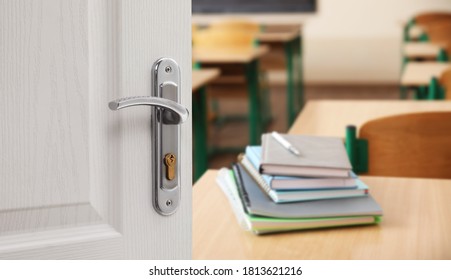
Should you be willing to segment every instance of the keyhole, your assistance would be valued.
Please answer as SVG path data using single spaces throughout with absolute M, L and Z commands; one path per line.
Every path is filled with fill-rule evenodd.
M 170 153 L 168 153 L 167 155 L 166 153 L 164 160 L 166 167 L 166 176 L 167 180 L 172 180 L 175 178 L 175 174 L 176 158 L 174 154 Z

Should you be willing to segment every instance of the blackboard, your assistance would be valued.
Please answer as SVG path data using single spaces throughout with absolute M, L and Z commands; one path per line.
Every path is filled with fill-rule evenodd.
M 192 0 L 192 9 L 193 13 L 266 13 L 281 13 L 310 12 L 314 12 L 316 9 L 316 0 Z

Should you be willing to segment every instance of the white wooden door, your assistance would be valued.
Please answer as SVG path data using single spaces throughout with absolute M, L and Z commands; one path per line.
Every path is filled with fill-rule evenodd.
M 152 205 L 152 177 L 151 146 L 154 139 L 150 132 L 150 107 L 141 107 L 115 112 L 108 110 L 108 101 L 126 96 L 151 95 L 151 66 L 160 57 L 169 57 L 178 62 L 181 70 L 181 104 L 191 111 L 191 44 L 190 1 L 170 0 L 0 0 L 0 140 L 0 259 L 185 259 L 191 256 L 191 120 L 182 124 L 181 152 L 181 203 L 177 212 L 169 217 L 157 214 Z

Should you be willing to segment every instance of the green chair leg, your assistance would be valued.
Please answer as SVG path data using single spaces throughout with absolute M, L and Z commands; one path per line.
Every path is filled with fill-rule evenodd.
M 433 77 L 430 82 L 429 85 L 427 95 L 427 99 L 430 100 L 436 100 L 440 98 L 440 86 L 437 78 Z
M 438 62 L 448 62 L 449 60 L 449 58 L 447 52 L 443 49 L 441 48 L 438 54 L 437 59 Z
M 446 99 L 446 89 L 444 87 L 440 86 L 439 87 L 439 94 L 438 99 L 442 100 Z
M 356 156 L 357 151 L 356 142 L 357 142 L 356 131 L 356 127 L 354 126 L 347 126 L 346 129 L 346 150 L 351 164 L 353 168 L 355 170 L 357 154 Z
M 427 34 L 423 33 L 424 34 L 421 34 L 418 40 L 421 42 L 428 42 L 429 40 L 429 36 Z
M 366 139 L 358 139 L 356 133 L 356 126 L 347 126 L 346 129 L 346 141 L 345 139 L 346 150 L 354 172 L 357 173 L 363 173 L 368 171 L 368 143 Z
M 415 99 L 418 100 L 423 100 L 427 99 L 428 93 L 427 95 L 428 87 L 426 86 L 420 86 L 415 89 Z

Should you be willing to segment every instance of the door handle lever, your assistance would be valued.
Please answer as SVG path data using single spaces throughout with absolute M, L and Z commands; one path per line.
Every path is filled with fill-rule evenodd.
M 163 114 L 164 119 L 162 120 L 166 124 L 180 124 L 184 122 L 188 119 L 189 113 L 187 109 L 178 103 L 171 100 L 159 97 L 143 96 L 136 96 L 134 97 L 128 97 L 117 99 L 113 101 L 109 102 L 109 108 L 114 111 L 133 106 L 153 106 L 168 110 L 172 113 L 171 115 Z
M 180 177 L 180 154 L 181 132 L 180 125 L 188 119 L 189 113 L 187 109 L 180 104 L 180 70 L 178 65 L 174 60 L 167 58 L 161 58 L 155 62 L 152 68 L 152 92 L 151 96 L 139 96 L 122 98 L 109 102 L 108 107 L 114 111 L 133 106 L 151 106 L 151 132 L 153 137 L 152 158 L 153 179 L 152 198 L 154 208 L 160 215 L 172 215 L 177 209 L 180 202 L 181 182 Z

